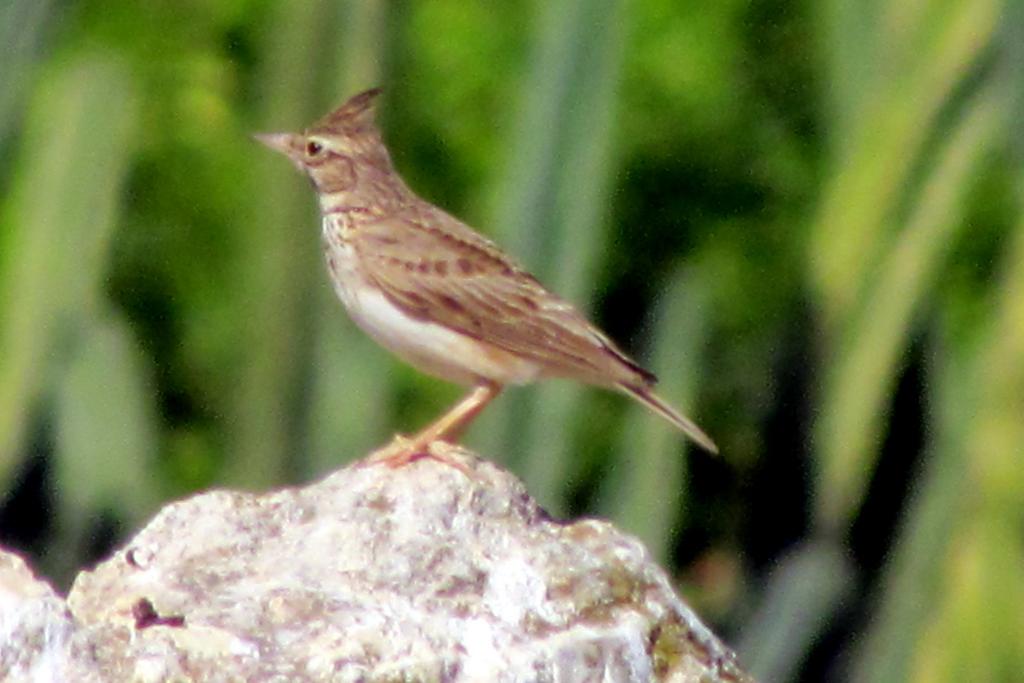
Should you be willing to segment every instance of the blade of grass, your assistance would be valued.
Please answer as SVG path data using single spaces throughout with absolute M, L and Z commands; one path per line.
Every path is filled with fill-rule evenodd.
M 982 514 L 963 518 L 950 543 L 950 552 L 936 560 L 941 564 L 944 577 L 942 590 L 933 596 L 934 604 L 921 638 L 915 645 L 909 680 L 932 681 L 1016 681 L 1024 664 L 1024 583 L 1021 570 L 1024 560 L 1020 540 L 1021 532 L 1019 520 Z
M 684 511 L 686 487 L 686 462 L 683 455 L 688 445 L 677 432 L 646 411 L 638 409 L 631 413 L 615 456 L 616 466 L 622 473 L 607 479 L 610 490 L 602 506 L 612 520 L 641 539 L 655 560 L 664 567 L 668 564 L 673 533 Z M 693 403 L 702 348 L 707 340 L 707 284 L 700 272 L 684 271 L 672 279 L 659 305 L 651 355 L 652 367 L 660 379 L 658 390 L 662 397 L 683 410 Z
M 344 460 L 363 455 L 384 437 L 387 414 L 388 359 L 385 353 L 347 319 L 328 282 L 322 268 L 318 294 L 308 431 L 308 474 L 319 474 L 327 471 Z M 382 82 L 382 66 L 390 16 L 388 3 L 377 0 L 372 2 L 347 3 L 338 38 L 340 53 L 332 90 L 341 98 Z
M 954 680 L 960 672 L 978 673 L 979 680 L 1012 680 L 1024 667 L 1024 474 L 1020 464 L 1021 446 L 1024 442 L 1024 306 L 1024 219 L 1017 223 L 1007 254 L 1005 276 L 996 288 L 997 306 L 992 328 L 973 374 L 978 387 L 975 407 L 961 405 L 957 408 L 967 414 L 970 423 L 966 449 L 971 475 L 961 488 L 969 514 L 962 517 L 947 560 L 950 576 L 949 585 L 937 616 L 939 640 L 925 644 L 948 672 L 946 680 Z M 1017 173 L 1018 207 L 1024 206 L 1024 173 Z
M 927 451 L 923 474 L 910 502 L 891 560 L 886 567 L 879 595 L 875 597 L 876 613 L 863 644 L 853 662 L 852 680 L 863 681 L 910 680 L 910 671 L 915 655 L 915 646 L 936 607 L 936 597 L 942 593 L 945 580 L 943 564 L 936 560 L 946 554 L 966 502 L 963 496 L 963 481 L 968 472 L 968 464 L 964 451 L 969 406 L 976 400 L 977 387 L 960 352 L 944 343 L 934 355 L 929 374 L 935 376 L 935 410 L 931 419 L 933 439 Z
M 863 287 L 883 245 L 892 214 L 939 110 L 990 44 L 999 16 L 998 0 L 965 0 L 950 4 L 947 11 L 927 25 L 916 27 L 920 34 L 906 38 L 921 48 L 887 64 L 881 75 L 862 94 L 857 126 L 825 189 L 820 210 L 812 228 L 808 261 L 828 334 L 836 334 Z
M 797 680 L 799 668 L 813 645 L 827 629 L 834 614 L 851 595 L 855 584 L 855 576 L 850 561 L 833 542 L 805 544 L 783 558 L 768 579 L 760 605 L 747 623 L 737 645 L 737 651 L 751 673 L 757 680 L 772 681 Z
M 245 325 L 239 332 L 240 371 L 232 419 L 228 427 L 228 460 L 224 479 L 235 485 L 264 486 L 292 479 L 301 468 L 299 457 L 305 405 L 302 394 L 308 370 L 315 278 L 321 274 L 317 260 L 318 231 L 315 204 L 307 186 L 287 163 L 253 147 L 252 154 L 258 170 L 253 188 L 253 207 L 243 224 L 247 248 L 241 260 L 244 265 L 239 276 L 240 299 L 246 310 Z M 317 87 L 323 68 L 330 4 L 324 1 L 277 7 L 269 23 L 264 96 L 265 106 L 260 119 L 269 130 L 300 129 L 322 113 L 318 109 Z
M 1024 435 L 1024 311 L 1024 222 L 1019 223 L 1010 238 L 1011 248 L 1006 251 L 1007 275 L 993 291 L 999 296 L 990 328 L 944 335 L 944 339 L 968 339 L 957 347 L 944 344 L 945 355 L 954 359 L 933 384 L 938 408 L 936 444 L 918 500 L 911 506 L 908 521 L 886 573 L 876 618 L 857 658 L 853 680 L 958 680 L 965 671 L 978 680 L 1009 680 L 1024 667 L 1021 655 L 1024 640 L 1023 545 L 1019 520 L 1024 510 L 1024 479 L 1018 461 Z M 1024 174 L 1018 171 L 1019 198 L 1024 199 Z M 960 643 L 984 641 L 983 648 L 961 647 Z M 1003 87 L 1003 95 L 1013 98 L 1013 87 Z M 1021 103 L 1019 85 L 1013 107 Z
M 915 671 L 919 680 L 956 680 L 963 671 L 984 680 L 1010 680 L 1022 668 L 1021 646 L 1024 641 L 1024 582 L 1024 548 L 1019 521 L 1024 513 L 1024 476 L 1019 465 L 1020 446 L 1024 439 L 1024 325 L 1024 222 L 1018 224 L 1006 257 L 1008 273 L 998 288 L 999 300 L 991 329 L 984 332 L 984 344 L 954 371 L 943 373 L 936 384 L 941 414 L 935 423 L 944 427 L 920 504 L 912 507 L 911 521 L 889 569 L 878 617 L 859 657 L 854 680 L 877 681 L 912 679 Z M 985 643 L 979 648 L 966 643 Z
M 90 523 L 102 511 L 113 514 L 130 529 L 151 512 L 159 498 L 155 479 L 157 447 L 156 409 L 144 359 L 126 323 L 112 316 L 85 322 L 68 369 L 59 384 L 55 408 L 56 434 L 53 463 L 55 487 L 59 492 L 57 515 L 57 539 L 51 546 L 50 559 L 62 565 L 51 567 L 58 575 L 70 578 L 87 546 Z
M 52 5 L 51 0 L 10 0 L 0 5 L 0 43 L 3 47 L 4 68 L 0 70 L 0 142 L 4 141 L 9 134 L 16 110 L 30 82 L 44 27 Z
M 0 268 L 0 490 L 6 490 L 7 479 L 15 462 L 25 425 L 54 368 L 50 355 L 62 333 L 73 335 L 76 329 L 68 317 L 96 304 L 102 266 L 113 229 L 119 194 L 127 166 L 135 114 L 131 80 L 118 63 L 105 56 L 88 55 L 72 58 L 41 80 L 29 111 L 13 183 L 0 219 L 3 247 Z
M 876 21 L 876 5 L 855 0 L 827 0 L 817 5 L 820 41 L 818 48 L 826 57 L 829 87 L 827 91 L 829 118 L 832 122 L 831 141 L 834 147 L 833 153 L 843 156 L 856 125 L 857 113 L 863 94 L 870 80 L 870 74 L 877 63 L 874 59 L 876 38 L 872 29 Z
M 593 279 L 603 243 L 601 225 L 609 179 L 613 109 L 623 47 L 624 9 L 620 0 L 581 1 L 548 4 L 543 17 L 522 123 L 513 146 L 515 152 L 496 223 L 499 241 L 507 245 L 557 291 L 578 304 L 585 304 L 585 293 L 593 291 Z M 524 478 L 533 495 L 556 513 L 564 507 L 559 497 L 569 466 L 571 443 L 565 435 L 579 406 L 580 389 L 565 385 L 540 388 L 536 397 L 514 396 L 502 427 L 487 429 L 492 436 L 491 452 L 515 454 L 525 458 Z
M 860 307 L 847 326 L 826 377 L 821 414 L 814 428 L 818 455 L 817 519 L 828 528 L 839 528 L 858 507 L 879 446 L 886 398 L 898 372 L 900 355 L 922 298 L 932 284 L 948 248 L 958 230 L 964 229 L 965 196 L 977 163 L 993 143 L 1004 122 L 1006 109 L 999 82 L 994 82 L 981 92 L 951 133 L 902 231 L 888 256 L 880 263 L 878 275 L 868 285 Z

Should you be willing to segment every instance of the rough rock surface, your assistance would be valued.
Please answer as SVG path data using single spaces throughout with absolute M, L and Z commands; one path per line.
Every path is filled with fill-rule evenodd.
M 148 526 L 108 561 L 77 577 L 67 601 L 71 615 L 51 590 L 19 588 L 22 601 L 38 603 L 37 616 L 16 618 L 0 603 L 3 644 L 15 628 L 32 646 L 14 652 L 0 644 L 0 678 L 16 680 L 140 681 L 535 682 L 746 681 L 731 654 L 674 594 L 664 573 L 651 562 L 639 542 L 599 520 L 562 523 L 549 519 L 513 476 L 463 450 L 444 447 L 446 455 L 465 463 L 465 471 L 426 458 L 394 471 L 384 466 L 348 467 L 311 486 L 260 495 L 222 491 L 207 493 L 167 506 Z M 0 563 L 0 599 L 7 600 L 9 575 L 29 572 Z M 52 678 L 40 677 L 41 665 L 63 673 Z
M 32 681 L 45 682 L 75 680 L 67 675 L 75 627 L 73 619 L 64 601 L 47 583 L 36 578 L 23 560 L 16 555 L 0 550 L 0 681 Z M 94 681 L 96 672 L 91 670 L 87 675 Z

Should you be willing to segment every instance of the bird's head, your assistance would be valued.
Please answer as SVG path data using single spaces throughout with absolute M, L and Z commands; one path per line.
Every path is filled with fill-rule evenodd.
M 372 182 L 378 177 L 394 175 L 391 161 L 374 118 L 374 104 L 381 91 L 373 89 L 358 94 L 301 133 L 275 133 L 254 135 L 255 139 L 288 157 L 297 168 L 308 175 L 324 201 L 327 195 L 355 192 L 359 183 Z

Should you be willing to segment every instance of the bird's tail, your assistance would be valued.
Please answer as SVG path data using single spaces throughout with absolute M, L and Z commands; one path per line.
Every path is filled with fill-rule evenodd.
M 622 383 L 618 385 L 621 390 L 641 402 L 651 410 L 668 420 L 703 449 L 713 454 L 718 454 L 718 448 L 711 438 L 692 421 L 656 395 L 649 386 Z

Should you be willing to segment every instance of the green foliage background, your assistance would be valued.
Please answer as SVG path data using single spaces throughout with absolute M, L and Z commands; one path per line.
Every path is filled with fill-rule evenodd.
M 1002 0 L 784 1 L 561 0 L 557 2 L 170 0 L 9 0 L 0 7 L 0 180 L 0 531 L 59 581 L 170 498 L 213 485 L 264 487 L 308 480 L 430 420 L 459 392 L 400 365 L 357 332 L 333 299 L 320 265 L 314 197 L 290 166 L 249 141 L 249 132 L 299 129 L 354 92 L 380 83 L 387 89 L 380 116 L 397 164 L 414 188 L 505 244 L 550 286 L 580 305 L 662 376 L 662 394 L 694 415 L 723 448 L 720 462 L 694 454 L 661 422 L 616 396 L 559 383 L 507 392 L 469 435 L 471 445 L 512 468 L 553 513 L 607 515 L 643 538 L 695 604 L 764 680 L 1015 681 L 1024 669 L 1024 299 L 1024 9 Z

